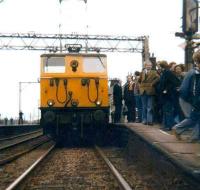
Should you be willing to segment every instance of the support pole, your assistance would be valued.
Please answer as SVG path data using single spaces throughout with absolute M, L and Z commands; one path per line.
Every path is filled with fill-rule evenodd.
M 185 70 L 188 71 L 192 68 L 193 68 L 194 63 L 192 58 L 194 51 L 193 47 L 192 46 L 193 42 L 191 38 L 189 37 L 187 37 L 186 40 L 185 55 Z

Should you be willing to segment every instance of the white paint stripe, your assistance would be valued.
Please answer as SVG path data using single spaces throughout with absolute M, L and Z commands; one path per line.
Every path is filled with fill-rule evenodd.
M 172 135 L 168 133 L 159 129 L 160 132 L 167 135 Z

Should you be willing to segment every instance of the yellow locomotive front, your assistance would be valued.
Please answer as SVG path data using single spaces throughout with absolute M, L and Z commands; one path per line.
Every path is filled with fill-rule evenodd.
M 100 54 L 65 53 L 67 54 L 45 54 L 41 55 L 41 75 L 40 79 L 41 95 L 41 123 L 44 129 L 44 132 L 50 134 L 55 137 L 60 138 L 62 137 L 68 140 L 72 137 L 72 133 L 76 134 L 76 137 L 82 137 L 80 138 L 91 136 L 91 137 L 96 135 L 96 128 L 100 128 L 108 123 L 109 106 L 108 93 L 108 83 L 107 68 L 106 55 Z

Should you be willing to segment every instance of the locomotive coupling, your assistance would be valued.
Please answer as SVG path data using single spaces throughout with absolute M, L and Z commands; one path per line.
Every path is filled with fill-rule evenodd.
M 59 78 L 55 78 L 55 79 L 50 79 L 50 85 L 51 87 L 54 86 L 54 80 L 55 80 L 55 84 L 57 88 L 58 88 L 60 80 Z M 63 82 L 64 86 L 67 86 L 68 81 L 66 80 L 68 79 L 63 79 Z
M 52 87 L 54 86 L 54 79 L 50 79 L 49 82 L 49 86 Z
M 64 86 L 67 86 L 67 79 L 63 79 Z
M 99 85 L 99 79 L 97 78 L 95 78 L 95 84 L 98 85 Z
M 84 78 L 82 79 L 81 80 L 82 87 L 83 86 L 89 85 L 90 79 L 86 78 Z
M 55 78 L 55 82 L 57 89 L 59 85 L 59 79 L 57 78 Z

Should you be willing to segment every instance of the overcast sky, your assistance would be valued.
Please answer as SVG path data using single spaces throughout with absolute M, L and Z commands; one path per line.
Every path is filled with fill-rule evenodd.
M 62 23 L 61 32 L 69 34 L 73 32 L 80 33 L 116 35 L 138 36 L 149 35 L 150 52 L 154 54 L 158 60 L 174 61 L 180 63 L 184 63 L 184 51 L 179 46 L 185 41 L 175 37 L 174 32 L 181 32 L 182 18 L 182 0 L 92 0 L 88 0 L 87 9 L 83 0 L 64 0 L 60 7 L 59 0 L 4 0 L 0 5 L 0 33 L 21 32 L 25 33 L 34 31 L 36 33 L 59 33 L 59 23 Z M 19 82 L 26 81 L 35 81 L 39 78 L 40 60 L 40 54 L 45 52 L 19 51 L 10 51 L 0 50 L 0 65 L 1 63 L 0 76 L 1 91 L 0 98 L 0 113 L 2 118 L 7 117 L 18 117 L 19 92 Z M 118 77 L 125 81 L 125 77 L 128 72 L 133 72 L 136 70 L 141 70 L 141 54 L 108 54 L 109 77 Z M 39 89 L 37 85 L 30 84 L 28 85 L 23 85 L 22 98 L 22 110 L 25 114 L 26 118 L 30 117 L 36 117 L 38 112 L 37 110 L 39 99 Z M 85 29 L 88 24 L 88 30 Z

